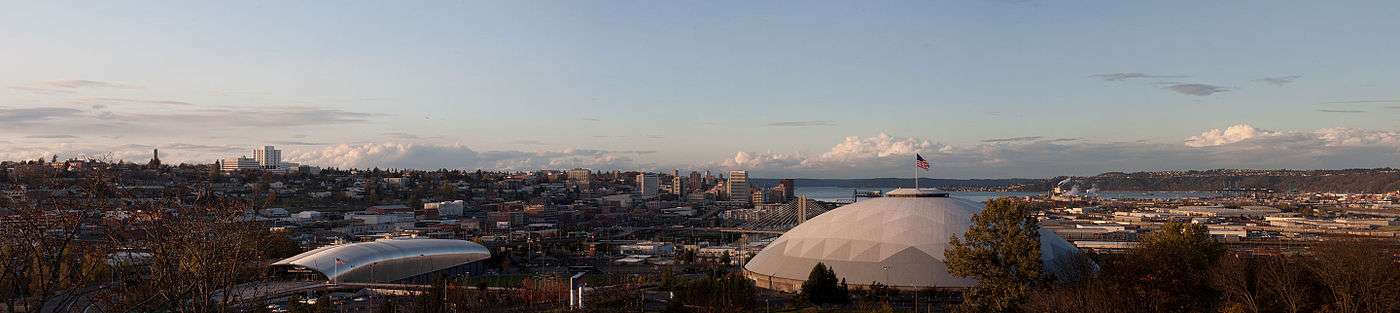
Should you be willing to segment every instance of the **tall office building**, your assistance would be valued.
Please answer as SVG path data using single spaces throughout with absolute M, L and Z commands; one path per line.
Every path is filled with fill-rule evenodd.
M 638 193 L 642 195 L 656 195 L 659 191 L 659 179 L 657 173 L 647 172 L 637 174 Z
M 795 184 L 793 179 L 780 179 L 778 185 L 774 188 L 781 190 L 782 197 L 781 201 L 785 202 L 795 198 Z
M 686 184 L 683 178 L 680 174 L 679 170 L 673 170 L 672 176 L 671 193 L 681 196 L 684 196 L 687 192 Z
M 686 187 L 688 192 L 694 192 L 702 190 L 704 187 L 703 185 L 704 183 L 699 172 L 695 171 L 691 171 L 688 179 L 689 183 Z
M 727 192 L 730 196 L 731 200 L 746 201 L 751 201 L 750 186 L 748 180 L 748 175 L 747 171 L 737 170 L 729 172 L 729 177 L 727 181 Z
M 280 156 L 281 151 L 274 148 L 274 146 L 265 146 L 260 149 L 254 149 L 253 152 L 254 158 L 260 167 L 264 169 L 277 169 L 281 167 Z

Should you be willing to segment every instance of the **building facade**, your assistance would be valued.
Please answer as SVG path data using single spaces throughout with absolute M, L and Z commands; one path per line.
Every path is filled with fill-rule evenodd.
M 688 182 L 690 183 L 686 186 L 688 192 L 694 192 L 699 191 L 703 189 L 704 182 L 700 173 L 696 171 L 692 171 L 689 175 Z
M 589 192 L 591 188 L 592 175 L 591 170 L 582 168 L 576 168 L 568 171 L 567 176 L 568 187 L 572 188 L 576 188 L 582 192 Z
M 236 158 L 232 158 L 221 160 L 221 167 L 224 172 L 233 172 L 243 170 L 253 170 L 260 169 L 259 163 L 256 159 L 244 157 L 240 157 Z
M 656 195 L 659 191 L 659 179 L 657 173 L 646 172 L 638 174 L 637 178 L 638 190 L 637 192 L 642 195 Z
M 752 194 L 750 192 L 750 186 L 748 180 L 748 175 L 747 171 L 739 170 L 729 171 L 729 175 L 727 183 L 727 192 L 731 199 L 731 200 L 744 201 L 751 201 Z
M 671 189 L 671 193 L 681 196 L 684 196 L 687 192 L 686 183 L 683 178 L 680 174 L 679 170 L 673 170 L 672 176 Z
M 780 179 L 778 185 L 774 188 L 781 191 L 782 197 L 780 201 L 784 202 L 789 201 L 795 198 L 795 183 L 794 179 Z
M 258 165 L 264 169 L 277 169 L 281 167 L 281 160 L 280 155 L 281 151 L 274 148 L 274 146 L 265 146 L 261 148 L 253 150 L 253 156 Z

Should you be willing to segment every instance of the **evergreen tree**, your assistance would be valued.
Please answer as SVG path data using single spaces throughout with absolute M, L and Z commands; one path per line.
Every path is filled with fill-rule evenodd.
M 820 305 L 825 304 L 841 304 L 849 302 L 848 292 L 844 288 L 843 280 L 839 280 L 832 269 L 819 262 L 813 268 L 809 275 L 807 280 L 803 282 L 801 293 L 802 297 L 811 303 Z
M 978 278 L 978 285 L 964 293 L 963 311 L 975 312 L 1020 312 L 1021 306 L 1026 300 L 1032 284 L 1040 278 L 1042 271 L 1038 221 L 1033 215 L 1033 209 L 1023 203 L 1008 199 L 998 199 L 989 202 L 983 210 L 972 217 L 973 224 L 960 240 L 956 235 L 950 239 L 945 255 L 949 272 L 957 276 Z

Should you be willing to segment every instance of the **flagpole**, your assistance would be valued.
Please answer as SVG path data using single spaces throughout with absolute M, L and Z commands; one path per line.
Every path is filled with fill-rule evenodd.
M 914 186 L 916 191 L 920 190 L 919 186 L 919 182 L 918 171 L 921 167 L 917 166 L 917 162 L 916 160 L 916 165 L 913 169 L 914 173 Z M 919 156 L 916 152 L 916 158 L 919 158 Z

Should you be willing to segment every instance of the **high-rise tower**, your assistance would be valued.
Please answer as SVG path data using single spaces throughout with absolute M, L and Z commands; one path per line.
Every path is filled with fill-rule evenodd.
M 727 183 L 728 193 L 731 200 L 748 202 L 751 201 L 752 194 L 750 192 L 750 187 L 747 175 L 748 175 L 747 171 L 738 170 L 734 170 L 729 172 L 729 176 Z
M 280 168 L 281 164 L 280 159 L 280 150 L 275 149 L 274 146 L 265 146 L 262 148 L 253 150 L 254 159 L 255 159 L 260 167 L 264 169 L 275 169 Z
M 159 150 L 157 149 L 153 149 L 153 157 L 149 163 L 149 166 L 154 167 L 158 167 L 162 164 L 159 158 Z

